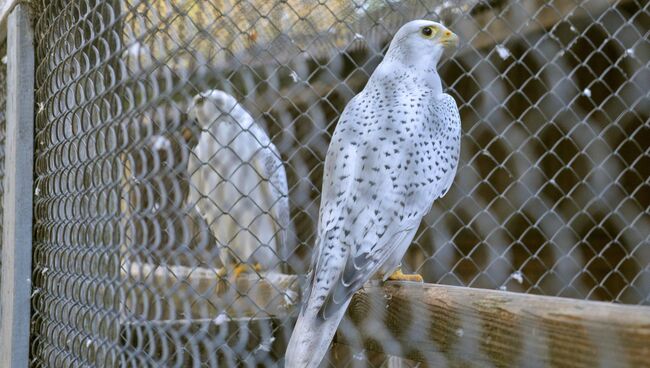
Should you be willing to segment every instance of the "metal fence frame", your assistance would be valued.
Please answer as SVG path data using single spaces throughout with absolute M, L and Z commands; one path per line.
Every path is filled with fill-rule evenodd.
M 16 2 L 6 3 L 0 15 L 3 29 L 6 18 L 7 38 L 7 91 L 13 91 L 7 96 L 6 117 L 5 176 L 3 204 L 2 262 L 1 303 L 2 312 L 0 323 L 0 356 L 5 367 L 28 367 L 30 342 L 29 338 L 30 324 L 31 284 L 33 177 L 34 95 L 34 79 L 35 67 L 34 62 L 33 29 L 31 22 L 31 12 L 28 5 Z

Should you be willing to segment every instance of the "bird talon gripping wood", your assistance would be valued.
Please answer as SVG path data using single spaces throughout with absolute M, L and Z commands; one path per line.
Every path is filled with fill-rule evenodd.
M 318 367 L 355 292 L 374 276 L 387 277 L 399 265 L 417 230 L 423 216 L 427 214 L 434 200 L 444 195 L 450 187 L 456 172 L 460 150 L 460 117 L 455 100 L 443 92 L 437 69 L 437 64 L 445 48 L 457 45 L 457 37 L 441 24 L 424 19 L 406 23 L 395 35 L 383 60 L 373 73 L 364 89 L 348 103 L 339 119 L 326 156 L 317 237 L 308 286 L 303 294 L 303 304 L 286 353 L 286 368 L 314 368 Z M 397 278 L 421 281 L 421 276 L 399 274 Z
M 233 274 L 235 278 L 238 278 L 241 274 L 246 272 L 249 268 L 247 264 L 238 264 L 233 270 Z
M 404 274 L 401 269 L 402 268 L 398 268 L 397 270 L 393 272 L 389 277 L 388 275 L 387 281 L 402 281 L 417 282 L 422 283 L 423 279 L 421 275 L 417 274 Z

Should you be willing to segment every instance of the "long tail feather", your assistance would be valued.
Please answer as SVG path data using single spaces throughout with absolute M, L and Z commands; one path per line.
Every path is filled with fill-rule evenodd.
M 350 299 L 334 314 L 327 319 L 323 319 L 318 316 L 318 307 L 315 308 L 308 304 L 306 308 L 302 309 L 291 337 L 285 357 L 285 368 L 317 368 L 328 350 L 338 326 L 346 312 Z

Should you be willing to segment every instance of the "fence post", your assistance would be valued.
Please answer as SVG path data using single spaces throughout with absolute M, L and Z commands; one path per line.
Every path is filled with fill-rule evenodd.
M 4 215 L 2 257 L 0 342 L 0 367 L 27 367 L 29 363 L 29 350 L 32 243 L 33 163 L 34 110 L 34 49 L 30 10 L 27 4 L 18 3 L 9 14 L 7 28 L 7 92 L 6 117 L 5 192 L 3 200 Z

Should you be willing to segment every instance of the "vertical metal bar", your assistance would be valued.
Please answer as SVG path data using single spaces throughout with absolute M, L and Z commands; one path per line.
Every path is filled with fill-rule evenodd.
M 0 367 L 27 367 L 29 362 L 30 300 L 31 290 L 33 174 L 34 100 L 34 74 L 35 70 L 33 32 L 29 7 L 24 4 L 18 4 L 8 17 L 7 34 L 7 92 L 6 117 L 5 194 L 3 200 L 4 214 L 2 264 L 1 305 L 2 309 L 0 337 Z

